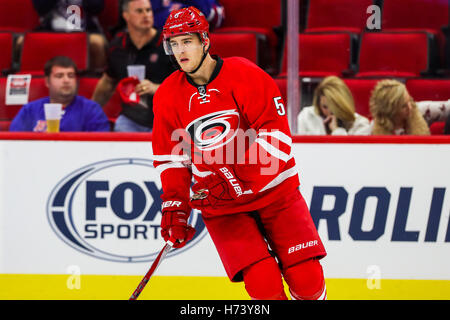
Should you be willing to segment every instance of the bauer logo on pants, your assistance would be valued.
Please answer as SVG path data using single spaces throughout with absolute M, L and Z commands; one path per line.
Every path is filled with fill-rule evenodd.
M 116 159 L 90 164 L 71 173 L 60 181 L 51 192 L 47 204 L 47 217 L 52 228 L 58 237 L 71 247 L 88 255 L 107 260 L 121 262 L 139 262 L 150 261 L 155 259 L 164 241 L 160 235 L 161 207 L 161 186 L 158 173 L 154 167 L 152 160 L 127 158 L 129 159 Z M 199 212 L 194 210 L 189 222 L 196 230 L 195 236 L 185 247 L 172 251 L 168 256 L 180 253 L 190 248 L 206 235 L 206 229 Z

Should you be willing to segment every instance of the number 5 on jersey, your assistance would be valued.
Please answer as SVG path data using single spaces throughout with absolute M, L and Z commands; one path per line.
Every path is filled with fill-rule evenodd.
M 285 108 L 284 106 L 282 102 L 281 103 L 282 97 L 281 96 L 273 98 L 274 100 L 275 106 L 277 110 L 277 113 L 281 116 L 287 115 L 286 114 Z

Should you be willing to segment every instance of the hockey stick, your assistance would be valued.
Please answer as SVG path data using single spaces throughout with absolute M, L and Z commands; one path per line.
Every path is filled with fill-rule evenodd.
M 159 265 L 166 255 L 170 250 L 173 247 L 174 241 L 173 239 L 169 239 L 164 246 L 152 264 L 150 268 L 137 287 L 129 299 L 130 300 L 136 300 L 145 287 L 147 283 Z

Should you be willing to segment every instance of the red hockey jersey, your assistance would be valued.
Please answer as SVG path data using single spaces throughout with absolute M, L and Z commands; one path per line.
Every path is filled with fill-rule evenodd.
M 299 186 L 298 174 L 291 151 L 292 141 L 285 107 L 277 85 L 270 76 L 257 66 L 246 59 L 237 57 L 221 59 L 217 57 L 217 63 L 208 85 L 197 85 L 183 71 L 176 71 L 163 82 L 154 96 L 154 123 L 152 145 L 155 158 L 154 165 L 160 171 L 163 190 L 162 201 L 176 200 L 189 202 L 192 177 L 198 181 L 215 171 L 219 165 L 225 163 L 231 167 L 244 186 L 245 196 L 232 201 L 222 201 L 202 214 L 214 215 L 253 211 L 268 205 L 282 192 L 291 192 Z

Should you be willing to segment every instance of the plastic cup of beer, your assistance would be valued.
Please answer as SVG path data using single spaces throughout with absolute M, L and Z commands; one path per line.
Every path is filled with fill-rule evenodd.
M 48 104 L 44 104 L 44 108 L 46 121 L 47 125 L 47 132 L 53 133 L 55 132 L 59 132 L 60 130 L 60 123 L 62 108 L 62 104 L 54 103 L 46 103 Z
M 128 76 L 131 77 L 135 76 L 136 77 L 141 81 L 145 79 L 146 66 L 144 65 L 128 65 L 127 68 Z

